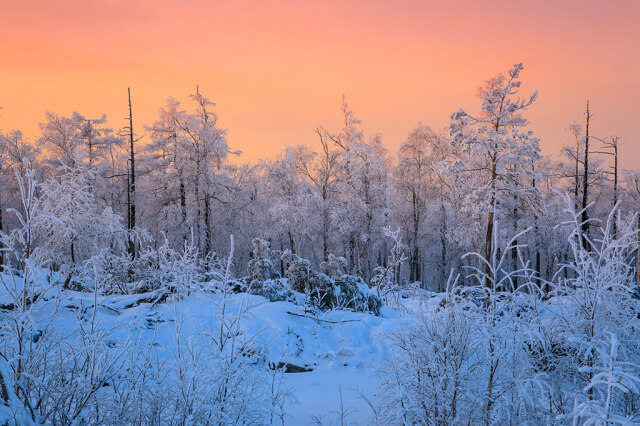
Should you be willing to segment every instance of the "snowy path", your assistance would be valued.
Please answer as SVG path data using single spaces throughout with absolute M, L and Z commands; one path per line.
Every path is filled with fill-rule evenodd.
M 316 424 L 314 417 L 321 421 L 323 425 L 339 424 L 340 400 L 340 389 L 342 393 L 342 402 L 347 424 L 366 424 L 371 412 L 365 400 L 360 397 L 359 391 L 370 397 L 376 387 L 375 377 L 370 376 L 367 369 L 355 369 L 348 367 L 336 367 L 322 366 L 312 372 L 306 373 L 294 373 L 285 375 L 286 386 L 291 387 L 295 392 L 297 403 L 289 404 L 286 410 L 289 414 L 285 421 L 285 425 L 299 425 Z

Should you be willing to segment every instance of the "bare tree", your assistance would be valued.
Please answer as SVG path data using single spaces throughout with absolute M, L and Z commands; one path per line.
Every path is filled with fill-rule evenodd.
M 602 142 L 606 151 L 595 151 L 595 153 L 613 156 L 614 164 L 609 168 L 612 169 L 604 172 L 613 176 L 613 209 L 617 204 L 619 199 L 618 192 L 618 179 L 619 175 L 618 160 L 618 143 L 620 138 L 616 136 L 613 136 L 608 140 L 593 136 L 591 137 Z M 614 238 L 617 233 L 617 226 L 618 210 L 614 209 L 613 234 Z
M 130 232 L 136 227 L 136 208 L 135 185 L 135 180 L 136 176 L 135 167 L 134 132 L 133 127 L 131 95 L 130 88 L 128 88 L 129 125 L 124 129 L 128 130 L 129 142 L 129 148 L 130 152 L 127 194 L 127 201 L 128 207 L 127 211 L 128 221 L 128 229 Z M 132 237 L 129 237 L 128 252 L 131 257 L 135 260 L 136 254 L 135 242 Z
M 588 245 L 589 223 L 587 210 L 588 206 L 589 169 L 589 141 L 590 137 L 589 134 L 590 120 L 591 116 L 589 106 L 589 101 L 587 101 L 586 110 L 585 142 L 584 149 L 583 187 L 582 210 L 581 220 L 582 222 L 581 228 L 583 236 L 582 241 L 586 249 Z

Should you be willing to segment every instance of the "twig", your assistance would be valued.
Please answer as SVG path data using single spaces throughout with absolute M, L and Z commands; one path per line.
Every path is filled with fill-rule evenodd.
M 337 321 L 327 320 L 302 314 L 297 313 L 289 311 L 287 311 L 287 314 L 315 320 L 321 322 L 336 324 L 361 321 L 358 319 L 354 319 Z

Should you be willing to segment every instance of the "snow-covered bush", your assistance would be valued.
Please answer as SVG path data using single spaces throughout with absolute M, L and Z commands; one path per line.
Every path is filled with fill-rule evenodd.
M 201 288 L 204 280 L 198 255 L 198 250 L 192 240 L 191 243 L 185 242 L 182 249 L 178 251 L 171 249 L 167 243 L 163 244 L 157 252 L 157 269 L 158 279 L 166 290 L 181 296 L 187 295 L 197 289 Z
M 400 228 L 394 231 L 388 226 L 382 229 L 384 236 L 391 239 L 393 243 L 390 253 L 383 265 L 380 265 L 375 268 L 375 275 L 371 281 L 371 285 L 375 290 L 377 297 L 383 300 L 385 304 L 400 312 L 404 312 L 405 308 L 402 303 L 401 299 L 410 295 L 415 295 L 420 289 L 420 282 L 410 282 L 405 279 L 400 280 L 400 270 L 403 264 L 407 259 L 404 251 L 406 247 L 402 242 L 401 232 Z
M 330 277 L 311 268 L 308 260 L 299 257 L 289 251 L 285 251 L 281 258 L 289 264 L 285 275 L 291 288 L 295 291 L 306 294 L 309 303 L 323 310 L 338 308 L 348 309 L 356 311 L 369 312 L 379 315 L 382 304 L 381 300 L 371 292 L 366 284 L 361 278 L 346 274 L 337 275 L 341 272 L 340 265 L 346 265 L 346 261 L 342 262 L 339 258 L 332 257 L 331 264 L 325 264 L 325 268 L 333 271 L 335 275 Z
M 42 274 L 44 263 L 37 263 L 41 252 L 33 244 L 38 227 L 58 218 L 43 214 L 35 194 L 37 186 L 33 171 L 25 165 L 25 175 L 17 174 L 22 202 L 22 210 L 16 213 L 22 226 L 9 235 L 0 232 L 0 239 L 22 267 L 21 272 L 11 269 L 0 275 L 3 297 L 8 299 L 0 313 L 0 357 L 3 361 L 0 365 L 0 386 L 2 393 L 2 415 L 4 420 L 15 424 L 36 423 L 70 424 L 80 422 L 91 402 L 98 392 L 119 370 L 117 364 L 119 356 L 126 345 L 114 350 L 109 349 L 105 330 L 98 330 L 96 320 L 98 286 L 94 284 L 94 302 L 92 307 L 74 306 L 76 327 L 67 335 L 56 327 L 56 321 L 63 315 L 61 289 L 48 281 Z M 25 423 L 24 412 L 30 413 Z M 10 389 L 6 384 L 14 384 Z
M 291 394 L 282 384 L 282 371 L 273 371 L 255 335 L 246 332 L 243 325 L 251 309 L 247 300 L 238 296 L 231 302 L 225 290 L 220 294 L 200 292 L 194 301 L 175 298 L 158 309 L 135 309 L 136 317 L 141 313 L 157 317 L 156 321 L 146 321 L 142 328 L 127 320 L 127 326 L 114 327 L 109 318 L 120 315 L 119 310 L 107 307 L 105 301 L 110 297 L 99 294 L 99 268 L 94 266 L 93 294 L 67 298 L 59 288 L 51 296 L 33 297 L 30 290 L 47 281 L 45 277 L 37 277 L 29 267 L 29 258 L 25 256 L 27 282 L 16 274 L 2 273 L 3 295 L 15 296 L 12 307 L 3 306 L 0 317 L 0 424 L 34 424 L 248 424 L 263 425 L 284 417 L 283 408 Z M 210 313 L 205 322 L 191 321 L 188 313 L 204 304 L 210 304 Z M 10 280 L 24 291 L 12 294 Z M 124 303 L 135 296 L 119 297 Z M 228 267 L 224 274 L 225 283 L 229 277 Z M 20 287 L 18 282 L 26 282 L 29 287 Z M 17 303 L 25 296 L 26 303 Z
M 2 300 L 0 314 L 0 373 L 1 413 L 17 425 L 23 421 L 35 422 L 37 414 L 34 408 L 32 394 L 41 390 L 38 372 L 44 372 L 43 365 L 46 361 L 50 346 L 56 344 L 58 337 L 50 322 L 58 310 L 55 302 L 42 304 L 37 302 L 51 290 L 52 286 L 42 283 L 39 274 L 46 262 L 46 256 L 35 246 L 36 230 L 55 218 L 42 215 L 40 201 L 36 195 L 38 184 L 35 178 L 35 171 L 24 162 L 24 174 L 16 170 L 21 206 L 20 211 L 14 210 L 20 226 L 8 235 L 0 230 L 1 249 L 9 254 L 20 269 L 5 266 L 5 272 L 0 274 L 0 281 Z M 47 320 L 39 324 L 35 321 L 37 316 L 44 316 Z
M 152 292 L 157 290 L 170 294 L 174 294 L 180 297 L 198 290 L 204 290 L 214 292 L 220 292 L 223 285 L 224 275 L 221 259 L 216 258 L 214 254 L 201 258 L 194 242 L 184 242 L 181 250 L 172 249 L 167 240 L 157 249 L 149 248 L 140 252 L 137 258 L 133 260 L 126 251 L 118 254 L 106 250 L 88 260 L 80 271 L 80 277 L 86 282 L 91 282 L 92 268 L 98 268 L 100 277 L 99 284 L 103 294 L 123 294 Z
M 600 342 L 600 347 L 594 348 L 595 361 L 589 366 L 582 367 L 580 371 L 589 374 L 590 380 L 584 391 L 588 393 L 591 397 L 577 399 L 573 413 L 574 421 L 587 425 L 630 424 L 637 424 L 639 419 L 637 406 L 632 402 L 640 400 L 640 366 L 635 357 L 629 361 L 628 354 L 620 352 L 621 348 L 615 333 L 609 333 L 610 343 Z
M 369 288 L 362 278 L 346 274 L 341 275 L 334 280 L 337 288 L 340 307 L 357 311 L 370 312 L 376 315 L 380 315 L 380 311 L 383 305 L 382 300 L 375 294 L 369 290 Z
M 417 323 L 392 335 L 391 339 L 392 357 L 390 363 L 377 371 L 380 384 L 378 421 L 383 424 L 399 422 L 403 424 L 451 424 L 473 418 L 481 414 L 482 409 L 479 403 L 481 389 L 477 389 L 476 376 L 482 369 L 481 358 L 475 355 L 480 349 L 479 342 L 474 335 L 474 319 L 473 314 L 456 305 L 447 306 L 446 312 L 437 312 L 425 313 L 419 317 Z
M 165 383 L 170 398 L 165 402 L 161 423 L 196 424 L 210 423 L 217 424 L 262 424 L 270 416 L 267 387 L 266 365 L 257 366 L 260 354 L 256 343 L 251 336 L 246 336 L 241 325 L 241 319 L 246 316 L 249 306 L 243 302 L 235 312 L 228 309 L 225 299 L 213 308 L 219 323 L 219 328 L 211 329 L 189 324 L 184 312 L 176 311 L 174 315 L 176 322 L 171 327 L 171 338 L 166 349 L 168 354 L 166 367 L 169 373 Z
M 515 243 L 523 234 L 517 234 L 501 252 L 495 240 L 490 260 L 478 254 L 466 255 L 475 258 L 469 277 L 477 283 L 471 287 L 451 286 L 437 309 L 426 314 L 415 324 L 392 337 L 393 349 L 389 363 L 378 370 L 382 392 L 376 412 L 377 419 L 383 422 L 438 424 L 472 423 L 585 424 L 636 424 L 639 420 L 640 382 L 640 306 L 634 297 L 635 277 L 627 259 L 634 257 L 638 244 L 635 217 L 627 220 L 613 212 L 597 238 L 584 234 L 579 212 L 574 211 L 572 202 L 567 198 L 572 259 L 556 276 L 556 283 L 546 282 L 524 263 L 520 254 L 524 247 Z M 514 271 L 509 264 L 515 251 L 522 266 Z M 543 288 L 550 288 L 550 293 L 543 296 Z
M 321 267 L 326 275 L 334 279 L 335 279 L 347 273 L 348 269 L 348 264 L 347 260 L 343 257 L 338 257 L 332 254 L 328 254 L 327 261 L 321 263 Z
M 339 306 L 338 291 L 333 280 L 326 275 L 311 268 L 309 261 L 300 257 L 288 250 L 282 254 L 282 260 L 289 264 L 285 275 L 292 290 L 305 294 L 308 298 L 310 303 L 322 309 L 330 309 Z
M 378 415 L 389 421 L 428 424 L 471 424 L 479 422 L 490 424 L 498 421 L 512 423 L 541 422 L 545 419 L 542 394 L 545 384 L 545 374 L 537 371 L 529 350 L 530 345 L 537 343 L 538 335 L 532 330 L 540 316 L 535 301 L 539 300 L 539 293 L 529 290 L 530 284 L 528 269 L 524 267 L 513 272 L 505 272 L 504 264 L 509 261 L 506 253 L 515 248 L 511 242 L 499 257 L 495 249 L 492 258 L 488 260 L 479 255 L 481 267 L 471 270 L 478 283 L 472 294 L 481 295 L 476 302 L 464 295 L 470 291 L 457 290 L 457 280 L 450 279 L 448 293 L 438 309 L 422 315 L 417 323 L 394 335 L 390 362 L 379 369 L 380 385 L 383 392 Z M 515 289 L 509 286 L 516 273 L 525 280 L 522 288 Z
M 569 272 L 567 279 L 561 278 L 554 289 L 550 312 L 555 323 L 560 324 L 560 337 L 576 355 L 573 367 L 577 374 L 576 387 L 564 383 L 564 390 L 576 405 L 571 415 L 573 421 L 597 424 L 604 422 L 618 422 L 621 418 L 630 423 L 640 421 L 637 409 L 640 396 L 637 379 L 640 372 L 640 306 L 634 296 L 634 291 L 637 287 L 633 269 L 627 261 L 638 248 L 636 217 L 624 218 L 614 208 L 604 226 L 593 238 L 582 232 L 581 212 L 575 212 L 567 196 L 565 201 L 570 219 L 567 223 L 571 229 L 569 241 L 574 261 L 564 266 Z
M 290 289 L 275 268 L 274 262 L 278 257 L 279 253 L 271 250 L 269 242 L 257 238 L 252 241 L 253 245 L 252 257 L 248 264 L 249 276 L 234 284 L 234 291 L 239 292 L 247 292 L 251 294 L 263 296 L 271 302 L 280 301 L 295 301 L 294 293 Z
M 280 278 L 280 274 L 275 270 L 274 261 L 278 256 L 278 253 L 273 252 L 268 241 L 256 238 L 252 242 L 254 248 L 252 252 L 252 257 L 248 264 L 248 268 L 251 280 L 265 281 Z
M 136 282 L 139 277 L 139 268 L 136 267 L 136 262 L 125 252 L 117 254 L 109 250 L 104 250 L 99 254 L 94 256 L 84 263 L 83 267 L 79 269 L 79 274 L 78 279 L 85 283 L 93 282 L 94 270 L 97 274 L 100 278 L 98 282 L 94 284 L 99 284 L 101 293 L 106 294 L 126 294 L 136 291 L 131 282 Z
M 295 295 L 285 283 L 283 279 L 278 278 L 264 281 L 254 280 L 250 282 L 246 291 L 251 294 L 262 296 L 271 302 L 282 301 L 295 301 Z

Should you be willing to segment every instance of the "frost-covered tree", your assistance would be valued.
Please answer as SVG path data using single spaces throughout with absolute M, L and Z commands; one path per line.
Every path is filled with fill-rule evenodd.
M 409 134 L 406 142 L 401 145 L 397 155 L 397 163 L 393 175 L 396 191 L 406 209 L 406 213 L 402 215 L 400 223 L 407 223 L 406 233 L 410 247 L 409 280 L 413 282 L 422 280 L 421 268 L 423 255 L 422 251 L 427 249 L 419 242 L 424 241 L 427 233 L 436 234 L 435 229 L 440 229 L 439 241 L 441 245 L 441 255 L 440 259 L 443 265 L 449 261 L 447 257 L 447 221 L 446 206 L 450 203 L 446 201 L 446 184 L 442 175 L 438 174 L 440 163 L 448 159 L 451 153 L 449 143 L 443 135 L 436 132 L 426 125 L 419 123 Z M 439 224 L 431 221 L 431 217 L 439 217 Z M 433 211 L 438 211 L 438 215 L 430 215 Z M 426 224 L 432 225 L 427 229 Z
M 21 131 L 12 131 L 7 133 L 0 132 L 0 231 L 8 230 L 18 225 L 12 216 L 6 214 L 7 209 L 12 208 L 19 208 L 21 201 L 19 195 L 19 184 L 16 173 L 17 170 L 24 174 L 26 164 L 31 164 L 33 168 L 37 162 L 37 158 L 39 154 L 39 150 L 25 139 Z M 0 251 L 0 270 L 4 264 L 5 255 L 3 251 Z M 0 243 L 0 250 L 2 247 Z
M 289 249 L 296 253 L 301 254 L 303 242 L 310 240 L 318 227 L 318 221 L 317 212 L 314 208 L 314 195 L 310 184 L 298 170 L 298 162 L 303 161 L 304 149 L 288 148 L 284 150 L 282 155 L 272 161 L 262 161 L 262 178 L 268 199 L 264 200 L 269 223 L 273 224 L 278 238 L 281 242 L 285 241 Z
M 114 135 L 112 130 L 103 126 L 106 122 L 106 115 L 96 119 L 87 118 L 77 112 L 73 112 L 72 117 L 64 117 L 52 112 L 46 112 L 46 121 L 40 124 L 41 134 L 39 143 L 46 148 L 49 161 L 52 165 L 72 167 L 84 163 L 95 168 L 98 163 L 108 155 L 112 154 L 114 147 L 122 143 L 121 139 Z
M 39 357 L 39 345 L 46 345 L 45 340 L 34 339 L 34 335 L 39 332 L 34 321 L 38 309 L 33 302 L 47 292 L 48 288 L 41 286 L 38 278 L 48 261 L 48 256 L 37 246 L 37 230 L 58 219 L 42 214 L 41 204 L 36 194 L 38 183 L 35 177 L 35 171 L 24 163 L 24 173 L 15 169 L 21 203 L 19 210 L 12 210 L 20 225 L 8 233 L 0 232 L 0 239 L 3 251 L 9 254 L 10 266 L 6 274 L 0 274 L 0 283 L 5 302 L 9 302 L 0 313 L 0 332 L 3 336 L 0 352 L 0 391 L 2 406 L 6 404 L 14 416 L 22 417 L 24 421 L 36 421 L 29 394 L 32 370 L 30 368 Z M 15 273 L 21 270 L 21 276 Z
M 461 156 L 451 165 L 454 171 L 468 176 L 469 206 L 473 209 L 478 209 L 485 218 L 484 254 L 487 259 L 493 249 L 494 233 L 494 223 L 497 219 L 526 206 L 536 206 L 539 192 L 532 186 L 532 180 L 535 176 L 534 162 L 540 157 L 538 141 L 530 130 L 526 130 L 529 121 L 522 115 L 537 98 L 537 91 L 523 99 L 518 96 L 521 86 L 520 75 L 524 65 L 518 63 L 505 75 L 501 74 L 486 81 L 484 85 L 478 90 L 482 105 L 479 115 L 472 115 L 461 109 L 452 114 L 450 128 L 453 143 L 460 148 Z
M 153 142 L 149 147 L 150 154 L 155 161 L 153 177 L 166 174 L 175 177 L 167 187 L 161 183 L 166 179 L 159 181 L 152 179 L 148 182 L 154 192 L 164 194 L 159 207 L 164 216 L 182 224 L 183 239 L 187 228 L 193 227 L 201 255 L 206 256 L 212 251 L 213 225 L 211 204 L 216 198 L 220 198 L 229 185 L 226 167 L 226 160 L 230 152 L 226 137 L 226 130 L 218 128 L 218 117 L 213 111 L 214 103 L 200 93 L 198 87 L 195 94 L 190 95 L 195 104 L 195 110 L 191 113 L 179 109 L 181 105 L 175 99 L 169 99 L 166 106 L 160 110 L 160 119 L 151 127 Z
M 39 187 L 41 194 L 40 198 L 42 214 L 58 219 L 54 222 L 50 221 L 39 230 L 38 238 L 40 250 L 46 251 L 48 258 L 52 261 L 56 268 L 61 267 L 68 269 L 66 283 L 68 284 L 80 263 L 107 249 L 117 253 L 123 251 L 130 236 L 123 224 L 122 217 L 112 211 L 111 207 L 105 205 L 94 195 L 91 184 L 94 180 L 95 172 L 83 165 L 78 165 L 72 168 L 62 166 L 57 178 L 48 180 Z
M 344 117 L 344 126 L 340 133 L 327 135 L 337 148 L 341 150 L 338 160 L 339 167 L 337 184 L 340 197 L 337 208 L 334 213 L 339 231 L 345 236 L 345 253 L 348 258 L 352 273 L 370 279 L 375 267 L 373 255 L 377 246 L 376 230 L 382 229 L 386 223 L 388 215 L 388 199 L 390 187 L 389 178 L 391 165 L 380 135 L 376 135 L 366 141 L 359 122 L 343 96 L 342 109 Z
M 323 128 L 316 128 L 323 152 L 317 154 L 302 147 L 296 149 L 296 165 L 299 172 L 312 182 L 311 188 L 314 195 L 313 202 L 315 208 L 321 215 L 322 260 L 327 261 L 332 247 L 329 233 L 331 232 L 333 224 L 332 219 L 332 212 L 336 205 L 338 192 L 338 182 L 340 166 L 340 151 L 330 146 L 330 136 Z
M 559 281 L 554 293 L 557 302 L 555 310 L 556 320 L 563 324 L 563 338 L 575 351 L 577 368 L 582 374 L 578 377 L 583 388 L 576 391 L 576 408 L 573 415 L 580 419 L 588 413 L 587 418 L 601 415 L 626 417 L 632 413 L 633 400 L 638 398 L 638 382 L 626 380 L 625 375 L 640 375 L 640 349 L 637 344 L 640 327 L 638 300 L 634 296 L 637 287 L 633 267 L 627 261 L 638 247 L 635 217 L 620 221 L 618 232 L 613 233 L 613 225 L 616 215 L 614 209 L 598 233 L 587 236 L 583 233 L 582 212 L 573 210 L 571 199 L 565 195 L 565 202 L 570 219 L 567 224 L 572 229 L 568 239 L 574 260 L 563 266 L 571 272 L 566 280 L 558 273 Z M 612 383 L 617 384 L 613 390 L 607 387 Z M 623 361 L 627 358 L 632 361 L 626 365 Z M 582 243 L 584 238 L 588 239 L 587 244 Z

